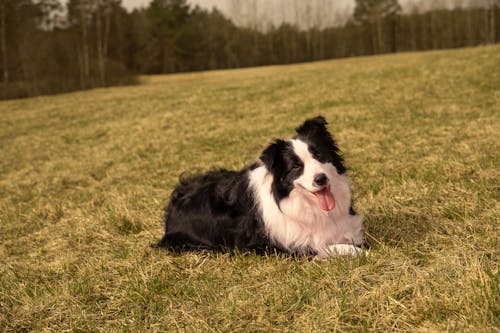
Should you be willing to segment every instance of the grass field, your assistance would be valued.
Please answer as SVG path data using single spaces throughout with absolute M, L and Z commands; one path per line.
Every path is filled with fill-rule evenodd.
M 0 331 L 181 331 L 206 332 L 434 331 L 499 332 L 500 321 L 499 266 L 500 95 L 500 45 L 470 49 L 357 58 L 306 64 L 142 78 L 144 85 L 103 89 L 46 97 L 0 102 Z M 325 115 L 350 167 L 357 210 L 365 214 L 370 255 L 353 259 L 339 258 L 323 262 L 277 255 L 191 253 L 178 256 L 149 247 L 162 236 L 162 210 L 181 172 L 193 173 L 217 167 L 238 168 L 254 160 L 274 137 L 289 137 L 306 116 Z

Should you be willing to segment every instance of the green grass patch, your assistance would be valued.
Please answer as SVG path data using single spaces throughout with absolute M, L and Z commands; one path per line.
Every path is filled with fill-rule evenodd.
M 499 265 L 500 93 L 500 46 L 490 46 L 459 50 L 400 54 L 281 66 L 163 76 L 143 77 L 141 86 L 99 89 L 55 96 L 0 102 L 0 288 L 0 331 L 185 331 L 200 332 L 307 331 L 496 331 L 500 325 Z M 369 255 L 354 259 L 340 258 L 319 262 L 279 255 L 193 253 L 175 254 L 149 247 L 161 237 L 163 208 L 181 173 L 200 172 L 219 167 L 237 169 L 253 161 L 273 138 L 293 136 L 293 129 L 307 117 L 323 114 L 344 153 L 353 184 L 356 208 L 366 216 L 367 242 L 371 247 Z

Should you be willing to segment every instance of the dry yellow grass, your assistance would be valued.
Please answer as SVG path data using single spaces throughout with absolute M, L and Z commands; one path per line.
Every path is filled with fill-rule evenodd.
M 0 330 L 5 331 L 176 331 L 241 332 L 256 331 L 472 331 L 498 331 L 500 326 L 499 257 L 500 46 L 359 58 L 306 64 L 143 78 L 140 86 L 102 89 L 56 96 L 0 102 Z M 191 253 L 177 256 L 148 247 L 162 236 L 162 209 L 181 172 L 204 171 L 214 167 L 239 168 L 255 159 L 261 149 L 275 137 L 287 137 L 307 116 L 324 114 L 344 153 L 353 180 L 357 209 L 366 215 L 370 256 L 353 259 L 343 258 L 322 262 L 276 255 Z

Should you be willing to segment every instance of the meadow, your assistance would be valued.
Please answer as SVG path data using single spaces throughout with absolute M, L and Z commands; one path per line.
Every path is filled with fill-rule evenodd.
M 303 64 L 161 76 L 142 77 L 140 85 L 0 102 L 0 331 L 102 331 L 275 332 L 445 331 L 500 332 L 499 250 L 500 108 L 500 45 L 475 48 L 354 58 Z M 219 167 L 238 169 L 253 161 L 273 138 L 290 137 L 305 118 L 323 114 L 343 152 L 353 184 L 356 209 L 364 214 L 369 248 L 367 256 L 318 261 L 272 253 L 262 256 L 251 253 L 221 254 L 201 253 L 174 254 L 150 247 L 162 237 L 162 211 L 180 174 L 201 172 Z

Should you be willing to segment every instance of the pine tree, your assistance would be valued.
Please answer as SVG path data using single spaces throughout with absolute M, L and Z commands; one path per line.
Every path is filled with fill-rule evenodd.
M 371 33 L 375 46 L 375 52 L 385 52 L 389 50 L 396 51 L 396 17 L 401 11 L 401 7 L 397 0 L 356 0 L 356 4 L 353 16 L 356 22 L 368 25 L 371 28 L 375 28 L 374 37 L 373 36 L 373 30 Z M 386 41 L 390 40 L 390 46 Z M 389 24 L 383 24 L 387 22 Z

